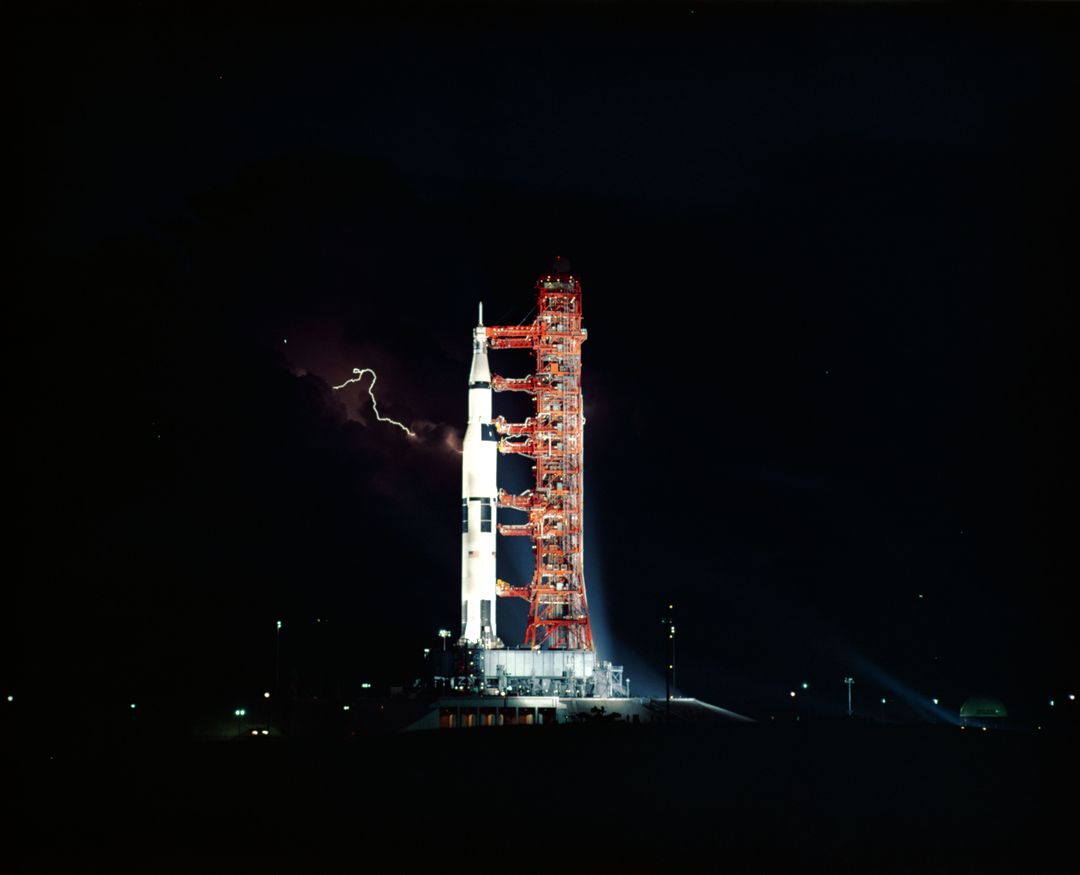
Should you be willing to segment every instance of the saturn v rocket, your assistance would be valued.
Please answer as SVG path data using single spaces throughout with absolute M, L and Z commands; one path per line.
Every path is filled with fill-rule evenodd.
M 488 361 L 488 342 L 481 303 L 479 313 L 479 325 L 474 329 L 472 357 L 468 385 L 468 419 L 463 444 L 462 489 L 462 587 L 461 645 L 489 648 L 503 646 L 496 633 L 496 525 L 498 436 L 492 421 L 492 400 L 491 377 Z

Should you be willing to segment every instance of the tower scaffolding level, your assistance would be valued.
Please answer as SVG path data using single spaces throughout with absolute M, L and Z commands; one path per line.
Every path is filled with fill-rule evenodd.
M 491 420 L 499 436 L 498 453 L 521 455 L 534 461 L 535 487 L 515 496 L 498 489 L 498 505 L 525 513 L 528 522 L 511 525 L 500 524 L 496 527 L 501 535 L 529 537 L 536 557 L 532 580 L 517 586 L 498 580 L 497 595 L 523 598 L 530 604 L 524 644 L 533 649 L 594 650 L 585 589 L 583 557 L 583 437 L 584 419 L 581 386 L 581 347 L 588 334 L 582 326 L 581 285 L 564 260 L 557 257 L 552 272 L 537 279 L 536 319 L 528 326 L 487 326 L 484 330 L 491 349 L 529 349 L 535 353 L 535 373 L 522 377 L 491 376 L 492 390 L 526 392 L 534 398 L 534 414 L 521 423 L 508 423 L 502 415 Z

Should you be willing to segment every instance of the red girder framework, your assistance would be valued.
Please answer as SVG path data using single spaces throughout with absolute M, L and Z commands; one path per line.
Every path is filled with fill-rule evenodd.
M 536 558 L 534 576 L 527 586 L 515 586 L 499 581 L 499 595 L 525 598 L 530 604 L 525 643 L 532 648 L 593 649 L 583 570 L 583 411 L 581 387 L 581 347 L 588 334 L 581 324 L 581 284 L 572 274 L 561 272 L 558 259 L 554 273 L 540 277 L 535 285 L 538 295 L 536 320 L 528 326 L 488 326 L 487 335 L 492 349 L 531 349 L 536 355 L 536 373 L 522 378 L 491 377 L 494 391 L 523 391 L 535 399 L 535 414 L 521 423 L 508 423 L 502 416 L 493 420 L 500 436 L 499 452 L 519 454 L 534 460 L 535 488 L 517 496 L 499 491 L 499 505 L 527 513 L 527 523 L 497 526 L 502 535 L 531 537 Z

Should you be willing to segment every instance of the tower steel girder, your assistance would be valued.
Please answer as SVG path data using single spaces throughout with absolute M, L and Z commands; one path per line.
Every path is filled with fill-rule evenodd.
M 534 376 L 530 375 L 522 378 L 509 378 L 493 375 L 492 380 L 492 386 L 495 391 L 517 391 L 530 393 L 534 392 L 535 386 Z
M 583 430 L 585 422 L 581 389 L 581 346 L 588 336 L 581 323 L 581 283 L 572 275 L 558 272 L 542 276 L 537 282 L 537 316 L 529 326 L 491 326 L 486 329 L 491 349 L 531 349 L 535 357 L 535 373 L 522 378 L 491 377 L 494 391 L 524 391 L 533 396 L 535 413 L 521 423 L 510 423 L 500 416 L 494 420 L 501 453 L 521 455 L 534 460 L 535 487 L 518 497 L 499 492 L 499 505 L 527 513 L 529 522 L 515 525 L 499 524 L 498 530 L 502 535 L 531 537 L 536 559 L 532 580 L 524 588 L 501 583 L 498 595 L 524 597 L 530 604 L 525 643 L 532 647 L 594 650 L 585 589 L 583 554 Z

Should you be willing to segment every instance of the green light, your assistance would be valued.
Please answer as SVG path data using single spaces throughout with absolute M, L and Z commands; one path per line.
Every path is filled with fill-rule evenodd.
M 809 685 L 806 681 L 801 684 L 802 689 L 804 689 L 804 690 L 808 689 Z
M 364 681 L 361 685 L 362 689 L 369 689 L 372 687 L 371 683 L 365 682 Z

